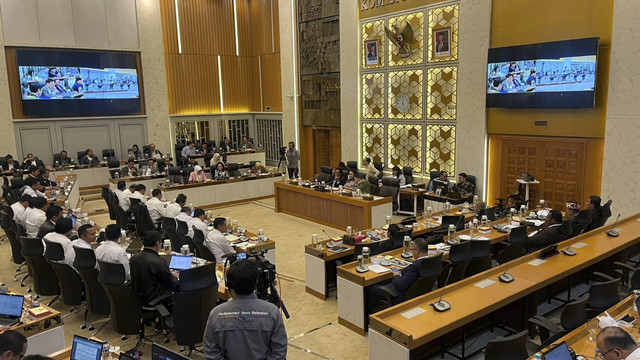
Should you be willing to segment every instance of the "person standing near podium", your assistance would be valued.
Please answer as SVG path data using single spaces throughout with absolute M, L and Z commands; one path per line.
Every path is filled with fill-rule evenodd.
M 289 176 L 289 179 L 297 178 L 299 171 L 299 165 L 300 155 L 299 151 L 295 148 L 295 144 L 292 140 L 288 144 L 288 148 L 285 154 Z

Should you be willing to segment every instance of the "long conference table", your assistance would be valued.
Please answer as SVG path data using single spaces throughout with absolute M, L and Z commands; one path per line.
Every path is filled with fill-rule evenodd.
M 331 192 L 321 192 L 309 187 L 305 187 L 285 182 L 274 183 L 275 211 L 284 213 L 328 226 L 345 230 L 347 226 L 351 226 L 355 229 L 366 229 L 384 225 L 387 216 L 392 214 L 392 197 L 375 197 L 371 200 L 365 200 L 360 197 L 347 196 Z
M 409 359 L 418 358 L 426 351 L 430 343 L 472 322 L 545 287 L 567 278 L 588 267 L 628 249 L 640 241 L 640 214 L 636 214 L 619 222 L 616 227 L 619 232 L 619 237 L 613 238 L 606 236 L 609 227 L 603 227 L 557 244 L 560 249 L 567 248 L 570 244 L 578 253 L 574 256 L 556 255 L 544 260 L 538 259 L 539 251 L 514 260 L 448 286 L 443 298 L 451 304 L 451 310 L 439 313 L 434 311 L 429 304 L 437 302 L 443 291 L 437 290 L 374 314 L 370 316 L 369 331 L 369 349 L 370 359 Z M 506 271 L 516 278 L 512 283 L 500 283 L 496 278 Z

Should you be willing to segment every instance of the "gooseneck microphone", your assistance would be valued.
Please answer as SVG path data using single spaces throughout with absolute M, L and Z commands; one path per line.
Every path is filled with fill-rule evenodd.
M 323 229 L 322 228 L 322 232 L 327 236 L 329 241 L 332 241 L 332 237 Z
M 503 283 L 509 283 L 515 280 L 514 276 L 508 273 L 509 268 L 507 268 L 502 274 L 498 276 L 499 281 Z
M 618 221 L 621 215 L 622 214 L 618 214 L 618 215 L 615 222 L 614 223 L 611 227 L 609 231 L 606 232 L 606 235 L 610 237 L 617 237 L 619 236 L 619 232 L 615 230 L 614 229 L 614 228 Z
M 437 302 L 430 304 L 434 309 L 435 311 L 439 312 L 443 312 L 451 309 L 451 305 L 445 300 L 441 300 L 443 296 L 451 274 L 452 273 L 452 269 L 451 268 L 448 274 L 439 299 Z

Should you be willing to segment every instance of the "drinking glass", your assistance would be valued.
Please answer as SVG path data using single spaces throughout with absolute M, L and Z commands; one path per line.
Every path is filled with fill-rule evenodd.
M 594 336 L 593 336 L 596 332 L 598 328 L 598 325 L 599 321 L 597 317 L 592 319 L 587 323 L 587 329 L 589 333 L 589 335 L 588 340 L 593 341 L 595 340 Z

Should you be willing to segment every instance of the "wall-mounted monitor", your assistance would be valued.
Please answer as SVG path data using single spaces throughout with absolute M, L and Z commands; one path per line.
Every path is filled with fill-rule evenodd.
M 7 48 L 7 62 L 10 81 L 14 82 L 11 87 L 14 117 L 21 118 L 81 117 L 139 115 L 144 113 L 142 83 L 139 53 L 135 52 L 38 48 Z
M 503 108 L 594 108 L 597 72 L 598 38 L 580 39 L 489 49 L 486 91 L 486 106 Z

